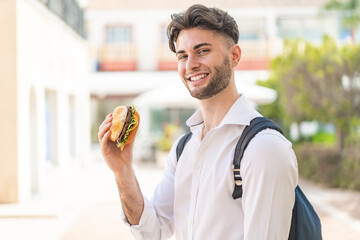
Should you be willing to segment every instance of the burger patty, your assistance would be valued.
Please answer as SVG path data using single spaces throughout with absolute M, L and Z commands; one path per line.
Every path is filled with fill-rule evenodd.
M 115 141 L 120 144 L 120 143 L 124 137 L 127 129 L 128 129 L 129 125 L 130 125 L 132 112 L 132 108 L 131 106 L 127 106 L 127 110 L 128 109 L 126 118 L 125 123 L 121 132 L 117 140 Z

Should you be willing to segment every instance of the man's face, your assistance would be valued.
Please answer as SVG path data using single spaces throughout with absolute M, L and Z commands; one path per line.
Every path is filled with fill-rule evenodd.
M 221 36 L 210 30 L 202 30 L 198 28 L 191 28 L 193 29 L 182 30 L 177 38 L 176 47 L 177 51 L 176 54 L 178 61 L 178 72 L 182 80 L 192 96 L 200 100 L 210 98 L 225 89 L 229 84 L 232 77 L 232 68 L 229 55 L 228 47 L 226 47 L 225 37 Z

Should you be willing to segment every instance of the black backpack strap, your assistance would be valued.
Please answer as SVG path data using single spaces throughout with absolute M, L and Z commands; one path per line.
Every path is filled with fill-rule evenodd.
M 276 130 L 283 134 L 282 130 L 270 120 L 264 117 L 256 117 L 251 121 L 249 126 L 246 126 L 236 146 L 235 151 L 233 164 L 234 166 L 234 174 L 235 186 L 234 191 L 232 195 L 233 199 L 236 199 L 242 197 L 242 179 L 240 173 L 240 167 L 242 158 L 247 147 L 252 138 L 258 133 L 263 130 L 269 128 Z
M 180 140 L 178 143 L 176 150 L 177 161 L 178 161 L 185 147 L 185 146 L 189 140 L 190 140 L 192 136 L 192 132 L 188 132 L 190 133 L 185 134 Z

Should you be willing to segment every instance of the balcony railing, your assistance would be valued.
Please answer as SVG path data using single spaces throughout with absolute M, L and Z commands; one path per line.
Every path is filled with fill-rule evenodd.
M 164 43 L 158 46 L 158 70 L 177 70 L 177 59 L 175 55 L 169 48 L 169 47 L 168 43 Z
M 37 0 L 43 3 L 48 9 L 54 13 L 59 17 L 77 33 L 84 38 L 85 38 L 84 24 L 84 15 L 83 11 L 76 0 Z
M 136 51 L 136 46 L 132 43 L 109 43 L 100 47 L 98 54 L 98 71 L 132 71 L 137 70 Z
M 268 69 L 270 60 L 271 58 L 271 54 L 270 49 L 272 49 L 271 46 L 271 42 L 266 40 L 240 40 L 238 44 L 242 50 L 242 54 L 240 62 L 236 69 L 239 70 L 263 70 Z

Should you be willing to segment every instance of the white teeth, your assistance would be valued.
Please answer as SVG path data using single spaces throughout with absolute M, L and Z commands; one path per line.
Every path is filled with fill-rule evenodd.
M 191 81 L 196 81 L 200 79 L 204 78 L 208 75 L 204 74 L 201 74 L 190 78 Z

